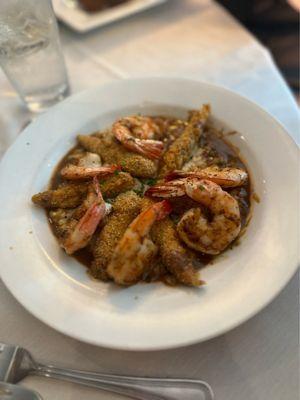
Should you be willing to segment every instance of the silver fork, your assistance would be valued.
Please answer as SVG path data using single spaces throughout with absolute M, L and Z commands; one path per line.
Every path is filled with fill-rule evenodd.
M 20 381 L 29 375 L 35 375 L 64 380 L 124 395 L 135 399 L 144 400 L 176 400 L 180 399 L 191 400 L 213 400 L 214 396 L 211 388 L 205 381 L 186 379 L 150 378 L 145 378 L 104 374 L 71 369 L 59 368 L 49 365 L 44 365 L 36 362 L 30 353 L 24 348 L 0 343 L 0 381 L 15 383 Z

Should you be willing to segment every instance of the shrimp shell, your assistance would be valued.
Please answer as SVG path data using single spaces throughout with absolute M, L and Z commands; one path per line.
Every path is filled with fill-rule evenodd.
M 145 118 L 145 122 L 138 122 L 143 121 L 143 117 L 130 117 L 119 120 L 115 123 L 112 128 L 112 132 L 118 140 L 123 146 L 132 151 L 143 155 L 152 159 L 159 159 L 164 149 L 164 145 L 163 142 L 155 140 L 150 140 L 154 135 L 154 130 L 152 126 L 154 122 L 150 125 L 150 118 Z M 138 137 L 134 136 L 138 133 Z M 134 128 L 139 128 L 135 130 Z
M 63 178 L 71 180 L 79 180 L 94 177 L 94 176 L 101 177 L 105 177 L 116 172 L 116 171 L 120 171 L 121 167 L 117 165 L 97 166 L 90 167 L 78 166 L 70 164 L 66 166 L 62 169 L 60 173 Z
M 211 166 L 196 172 L 190 172 L 180 171 L 176 170 L 165 176 L 165 181 L 172 181 L 179 178 L 191 178 L 206 179 L 211 181 L 223 187 L 237 187 L 242 185 L 246 183 L 248 176 L 247 172 L 243 170 L 238 168 L 234 168 L 230 167 L 220 168 L 216 166 Z
M 106 211 L 106 206 L 100 191 L 99 183 L 95 177 L 94 180 L 93 185 L 96 193 L 90 192 L 85 202 L 87 210 L 81 218 L 76 225 L 73 230 L 70 231 L 66 238 L 62 241 L 62 246 L 68 254 L 72 254 L 76 251 L 86 246 L 94 233 L 98 225 L 101 220 L 105 215 Z

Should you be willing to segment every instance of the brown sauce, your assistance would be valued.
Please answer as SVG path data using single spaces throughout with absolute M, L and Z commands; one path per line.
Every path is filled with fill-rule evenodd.
M 233 146 L 226 138 L 228 135 L 214 129 L 215 128 L 208 127 L 202 136 L 199 145 L 201 147 L 208 147 L 208 151 L 211 151 L 212 164 L 214 164 L 214 160 L 216 156 L 220 156 L 219 166 L 231 166 L 243 169 L 247 171 L 247 167 L 241 158 L 238 149 Z M 240 207 L 242 227 L 242 233 L 250 219 L 251 213 L 251 198 L 253 197 L 250 178 L 246 184 L 237 188 L 228 189 L 226 190 L 238 200 Z M 174 118 L 164 117 L 152 117 L 162 130 L 167 132 L 170 137 L 158 138 L 164 141 L 167 146 L 182 133 L 186 125 L 185 121 L 181 121 Z M 61 169 L 70 162 L 70 157 L 76 150 L 80 150 L 81 146 L 75 146 L 63 157 L 56 167 L 50 182 L 49 189 L 55 189 L 65 183 L 60 174 Z M 180 217 L 185 211 L 193 206 L 197 206 L 195 202 L 186 196 L 179 199 L 170 199 L 173 206 L 173 210 L 171 217 L 176 224 L 179 221 Z M 146 282 L 162 281 L 169 285 L 176 285 L 174 278 L 165 269 L 158 266 L 151 271 L 144 280 Z M 93 255 L 88 245 L 87 247 L 76 252 L 72 256 L 89 269 L 93 260 Z M 217 257 L 210 255 L 198 253 L 198 258 L 201 269 L 211 263 Z M 241 235 L 230 245 L 229 249 L 239 244 L 239 238 Z M 51 228 L 54 234 L 53 225 L 50 223 Z
M 65 167 L 69 162 L 69 159 L 70 155 L 74 153 L 75 150 L 80 149 L 80 146 L 77 145 L 70 149 L 66 154 L 59 162 L 55 168 L 54 172 L 51 178 L 49 186 L 49 189 L 57 189 L 60 185 L 65 183 L 65 180 L 61 177 L 60 172 L 64 166 Z
M 93 260 L 93 255 L 89 249 L 88 248 L 85 248 L 78 250 L 74 255 L 77 261 L 89 268 L 90 267 Z

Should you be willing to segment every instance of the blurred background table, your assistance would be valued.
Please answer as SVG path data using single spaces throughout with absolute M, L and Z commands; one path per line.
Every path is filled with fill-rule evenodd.
M 295 140 L 299 142 L 299 114 L 297 104 L 277 68 L 268 50 L 262 45 L 219 5 L 209 0 L 171 0 L 165 4 L 124 20 L 84 35 L 77 34 L 62 25 L 61 38 L 73 93 L 113 80 L 134 77 L 161 76 L 176 76 L 201 80 L 223 85 L 238 92 L 259 104 L 281 122 Z M 35 357 L 75 368 L 84 368 L 107 372 L 153 376 L 201 378 L 210 382 L 219 400 L 295 400 L 298 395 L 298 279 L 296 275 L 281 294 L 264 310 L 245 324 L 222 336 L 204 343 L 178 349 L 147 353 L 138 353 L 115 351 L 90 346 L 64 336 L 38 321 L 18 304 L 0 281 L 0 340 L 25 346 L 32 351 Z M 24 109 L 4 75 L 0 71 L 0 157 L 32 117 Z M 67 400 L 122 399 L 118 396 L 56 381 L 49 381 L 38 378 L 28 378 L 23 384 L 40 392 L 45 400 Z

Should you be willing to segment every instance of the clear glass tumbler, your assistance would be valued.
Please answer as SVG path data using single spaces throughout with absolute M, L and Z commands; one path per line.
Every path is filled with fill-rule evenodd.
M 51 0 L 0 0 L 0 64 L 8 78 L 27 106 L 32 111 L 42 111 L 63 98 L 69 93 L 69 85 L 64 61 L 59 40 L 57 23 L 53 10 Z

